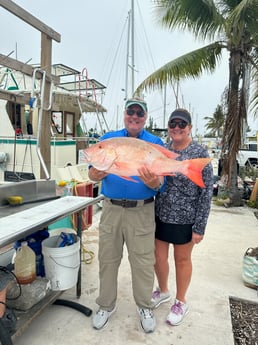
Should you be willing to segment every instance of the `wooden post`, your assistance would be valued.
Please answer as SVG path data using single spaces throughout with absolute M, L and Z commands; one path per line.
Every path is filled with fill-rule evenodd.
M 256 178 L 256 181 L 253 188 L 252 192 L 250 196 L 250 199 L 248 200 L 253 201 L 257 201 L 258 199 L 258 178 Z
M 43 114 L 42 119 L 42 126 L 40 135 L 41 135 L 40 139 L 41 145 L 41 153 L 45 163 L 47 169 L 51 177 L 51 148 L 50 144 L 51 138 L 51 110 L 43 110 L 48 108 L 50 104 L 49 105 L 50 98 L 51 84 L 47 79 L 45 83 L 44 99 L 42 99 Z M 52 39 L 48 36 L 42 32 L 41 37 L 41 68 L 47 72 L 47 73 L 51 73 L 52 57 Z M 45 178 L 45 173 L 41 165 L 40 172 L 40 178 Z

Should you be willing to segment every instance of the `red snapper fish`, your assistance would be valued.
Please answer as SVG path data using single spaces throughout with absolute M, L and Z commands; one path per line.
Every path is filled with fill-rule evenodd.
M 132 179 L 131 176 L 139 176 L 138 168 L 145 166 L 152 172 L 160 176 L 171 176 L 180 173 L 188 177 L 194 183 L 202 188 L 206 187 L 202 178 L 202 169 L 212 160 L 209 158 L 199 158 L 180 161 L 175 160 L 179 155 L 157 144 L 150 143 L 139 139 L 127 137 L 114 137 L 99 142 L 83 150 L 85 161 L 90 164 L 98 170 L 117 175 L 125 179 L 136 182 L 138 181 Z

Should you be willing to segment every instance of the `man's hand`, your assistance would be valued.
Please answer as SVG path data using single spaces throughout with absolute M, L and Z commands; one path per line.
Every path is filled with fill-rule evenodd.
M 109 174 L 105 173 L 107 172 L 101 171 L 93 167 L 92 166 L 89 170 L 89 175 L 88 173 L 90 180 L 95 181 L 100 181 Z
M 139 175 L 140 173 L 139 177 L 143 182 L 146 185 L 150 188 L 155 189 L 155 188 L 159 188 L 160 185 L 164 183 L 164 178 L 165 177 L 159 176 L 153 173 L 145 166 L 144 166 L 139 169 L 138 168 Z

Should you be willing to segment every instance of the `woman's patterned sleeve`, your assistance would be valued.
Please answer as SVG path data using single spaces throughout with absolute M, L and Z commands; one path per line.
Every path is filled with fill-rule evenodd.
M 213 170 L 212 165 L 210 162 L 203 170 L 203 179 L 205 184 L 205 188 L 201 189 L 200 195 L 197 206 L 196 215 L 196 220 L 194 225 L 193 226 L 193 230 L 194 232 L 202 235 L 205 233 L 205 229 L 207 224 L 208 218 L 210 212 L 211 204 L 213 193 Z

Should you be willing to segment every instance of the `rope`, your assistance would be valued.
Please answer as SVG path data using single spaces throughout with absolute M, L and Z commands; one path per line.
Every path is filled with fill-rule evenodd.
M 91 264 L 95 256 L 95 253 L 93 251 L 89 250 L 88 251 L 83 243 L 81 248 L 82 258 L 82 262 L 86 263 L 87 264 Z M 88 255 L 89 257 L 87 258 L 86 256 Z

